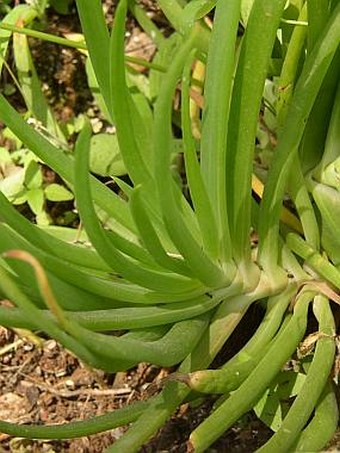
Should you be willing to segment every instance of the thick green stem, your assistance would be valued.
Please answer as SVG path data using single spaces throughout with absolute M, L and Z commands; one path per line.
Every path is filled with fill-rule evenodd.
M 333 364 L 335 352 L 335 345 L 334 338 L 335 328 L 333 316 L 327 299 L 323 296 L 316 296 L 314 304 L 319 322 L 319 327 L 320 337 L 317 344 L 315 353 L 306 378 L 302 388 L 296 398 L 288 413 L 284 419 L 279 429 L 263 447 L 258 450 L 259 453 L 284 453 L 290 450 L 292 446 L 307 422 L 327 382 Z M 311 451 L 316 451 L 313 447 Z
M 203 370 L 194 372 L 187 375 L 174 374 L 174 378 L 186 384 L 193 390 L 204 393 L 228 393 L 234 390 L 247 378 L 250 373 L 257 365 L 268 350 L 270 343 L 280 327 L 284 313 L 290 301 L 295 289 L 295 285 L 291 285 L 284 293 L 270 298 L 267 304 L 267 312 L 264 318 L 256 332 L 244 347 L 230 360 L 221 368 L 217 370 Z
M 223 403 L 201 424 L 194 430 L 190 437 L 189 442 L 190 448 L 197 453 L 202 452 L 206 449 L 226 431 L 238 418 L 251 409 L 280 370 L 286 361 L 294 351 L 304 335 L 307 323 L 307 316 L 308 306 L 313 293 L 303 293 L 296 304 L 293 316 L 284 329 L 277 337 L 266 354 L 255 369 L 236 391 Z
M 225 301 L 217 311 L 208 328 L 193 353 L 184 360 L 179 369 L 180 373 L 186 373 L 207 367 L 214 358 L 224 343 L 231 334 L 251 303 L 253 299 L 246 296 L 239 296 Z M 138 420 L 128 431 L 125 435 L 118 440 L 106 453 L 134 453 L 151 437 L 156 433 L 181 403 L 191 390 L 183 384 L 175 382 L 169 382 L 166 387 L 160 395 L 156 397 L 154 401 Z
M 314 416 L 311 421 L 302 432 L 296 444 L 292 447 L 292 451 L 297 452 L 302 452 L 321 451 L 324 447 L 331 439 L 338 426 L 339 412 L 337 400 L 332 382 L 328 382 L 324 390 L 316 407 Z

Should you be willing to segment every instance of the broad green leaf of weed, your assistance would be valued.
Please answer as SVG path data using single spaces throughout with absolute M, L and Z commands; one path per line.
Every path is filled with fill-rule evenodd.
M 22 144 L 22 140 L 16 135 L 7 127 L 5 127 L 2 132 L 3 137 L 8 139 L 14 142 L 15 146 L 16 150 L 17 149 L 21 148 Z
M 21 167 L 15 166 L 6 178 L 0 180 L 0 190 L 9 200 L 14 201 L 18 195 L 22 193 L 25 174 L 25 170 Z
M 74 195 L 62 185 L 54 183 L 52 183 L 45 188 L 44 193 L 47 200 L 55 202 L 64 201 L 69 201 L 73 199 Z
M 93 172 L 102 176 L 121 176 L 127 173 L 120 151 L 117 136 L 112 134 L 104 133 L 92 135 L 90 147 L 90 170 Z
M 25 178 L 24 182 L 25 186 L 29 189 L 37 189 L 41 187 L 42 183 L 42 176 L 41 169 L 39 165 L 35 160 L 31 160 L 26 168 L 25 173 Z
M 26 191 L 26 199 L 29 206 L 35 215 L 39 214 L 43 211 L 44 203 L 44 193 L 43 189 L 39 188 L 33 188 Z
M 8 150 L 4 147 L 0 147 L 0 166 L 2 175 L 4 173 L 3 171 L 4 167 L 6 164 L 10 164 L 12 161 L 11 156 Z
M 47 226 L 51 223 L 51 219 L 48 214 L 44 211 L 42 211 L 37 214 L 36 215 L 35 222 L 36 220 L 37 225 L 42 226 Z

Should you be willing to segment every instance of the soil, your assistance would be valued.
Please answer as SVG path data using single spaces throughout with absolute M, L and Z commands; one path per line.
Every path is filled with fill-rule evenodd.
M 126 372 L 111 374 L 89 368 L 54 340 L 19 329 L 12 330 L 0 327 L 0 419 L 22 424 L 61 424 L 85 419 L 112 411 L 138 400 L 145 400 L 150 394 L 150 388 L 159 387 L 160 382 L 174 370 L 161 368 L 143 363 Z M 212 396 L 197 405 L 182 404 L 176 412 L 155 437 L 140 449 L 140 453 L 187 453 L 187 441 L 192 430 L 208 416 L 215 400 Z M 27 453 L 101 453 L 125 432 L 128 427 L 121 427 L 100 434 L 63 441 L 32 440 L 17 438 L 0 433 L 0 452 Z M 270 438 L 273 432 L 250 411 L 208 449 L 208 453 L 253 453 Z M 262 317 L 260 308 L 255 305 L 249 311 L 214 362 L 211 367 L 217 367 L 242 347 L 251 336 Z M 340 431 L 339 429 L 325 451 L 340 451 Z
M 25 331 L 18 330 L 14 331 L 0 327 L 0 419 L 22 424 L 59 424 L 85 419 L 117 409 L 136 400 L 144 399 L 149 395 L 148 387 L 156 385 L 172 371 L 143 363 L 131 370 L 112 375 L 87 368 L 75 357 L 54 340 L 44 338 Z M 159 433 L 140 450 L 144 453 L 171 452 L 185 453 L 187 440 L 191 432 L 210 412 L 214 399 L 210 397 L 198 407 L 191 407 L 187 404 L 182 405 Z M 35 441 L 13 437 L 0 433 L 0 452 L 31 452 L 38 453 L 67 452 L 100 453 L 124 433 L 126 427 L 112 430 L 104 433 L 66 441 Z M 221 452 L 225 451 L 237 453 L 254 451 L 270 437 L 271 431 L 251 414 L 248 414 L 210 448 L 210 452 Z M 239 337 L 237 342 L 241 345 Z
M 139 399 L 144 399 L 151 384 L 156 384 L 173 370 L 159 368 L 143 363 L 128 372 L 112 375 L 87 368 L 74 356 L 53 340 L 27 332 L 0 327 L 0 419 L 23 424 L 61 424 L 76 420 L 82 420 L 114 410 Z M 87 85 L 83 57 L 78 51 L 71 49 L 62 49 L 51 43 L 40 43 L 31 39 L 32 50 L 37 71 L 44 85 L 45 93 L 61 123 L 68 121 L 86 109 L 90 109 L 94 117 L 101 121 L 100 114 L 93 103 L 91 93 Z M 100 453 L 124 433 L 126 427 L 116 429 L 100 434 L 67 441 L 34 441 L 16 438 L 0 433 L 0 452 L 68 453 Z M 165 452 L 186 453 L 186 442 L 191 431 L 208 415 L 214 401 L 211 397 L 198 407 L 191 407 L 187 404 L 182 405 L 160 432 L 141 449 L 142 453 Z M 270 437 L 271 431 L 250 412 L 245 416 L 210 448 L 210 452 L 250 453 L 256 450 Z M 151 59 L 154 50 L 134 20 L 130 18 L 128 25 L 129 32 L 127 45 L 130 55 Z M 80 28 L 76 14 L 60 16 L 52 12 L 47 17 L 44 30 L 56 34 L 79 32 Z M 153 0 L 142 0 L 142 4 L 157 23 L 169 33 L 170 28 Z M 226 359 L 229 351 L 239 348 L 248 339 L 236 334 L 228 344 L 223 357 L 219 356 L 215 364 Z M 249 336 L 260 319 L 255 309 L 247 318 L 247 328 L 238 331 L 247 331 Z M 114 2 L 108 0 L 104 2 L 108 24 L 112 22 L 112 9 Z M 21 110 L 24 104 L 16 92 L 9 100 Z M 339 431 L 328 449 L 336 452 L 340 448 Z M 51 217 L 56 219 L 65 207 L 54 205 L 53 209 L 58 212 Z M 52 179 L 58 177 L 52 174 Z

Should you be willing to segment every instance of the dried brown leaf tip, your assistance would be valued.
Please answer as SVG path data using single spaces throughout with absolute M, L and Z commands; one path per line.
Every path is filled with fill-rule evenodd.
M 307 336 L 300 344 L 297 351 L 298 358 L 303 358 L 308 355 L 312 353 L 313 350 L 316 343 L 322 338 L 329 338 L 333 339 L 336 337 L 333 335 L 329 335 L 322 332 L 317 331 Z

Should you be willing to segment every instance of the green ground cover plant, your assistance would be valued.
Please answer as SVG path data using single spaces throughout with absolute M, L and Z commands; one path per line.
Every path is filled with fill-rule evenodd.
M 332 373 L 336 352 L 336 326 L 331 301 L 339 303 L 340 273 L 340 251 L 337 231 L 340 206 L 339 186 L 340 52 L 340 3 L 336 0 L 279 0 L 157 1 L 175 31 L 166 39 L 134 1 L 119 1 L 112 30 L 107 28 L 100 1 L 80 0 L 76 1 L 86 45 L 63 40 L 60 44 L 77 45 L 87 51 L 97 96 L 109 121 L 116 126 L 117 144 L 112 145 L 112 154 L 122 160 L 123 169 L 112 175 L 126 196 L 120 197 L 90 174 L 91 127 L 85 119 L 73 150 L 67 149 L 67 139 L 42 99 L 39 110 L 30 100 L 33 90 L 32 70 L 25 99 L 30 116 L 42 123 L 49 135 L 34 127 L 8 103 L 4 95 L 0 95 L 0 120 L 38 159 L 52 168 L 74 195 L 87 243 L 70 243 L 51 228 L 40 228 L 20 215 L 5 196 L 0 193 L 0 294 L 14 303 L 15 308 L 0 307 L 0 324 L 42 331 L 58 340 L 88 365 L 111 372 L 128 369 L 143 361 L 166 367 L 179 366 L 156 396 L 94 419 L 60 426 L 20 426 L 0 421 L 0 431 L 18 436 L 53 439 L 76 437 L 128 424 L 130 429 L 107 451 L 137 451 L 165 422 L 182 402 L 207 394 L 220 395 L 210 415 L 191 433 L 187 451 L 203 452 L 244 414 L 253 409 L 275 432 L 259 452 L 320 451 L 334 433 L 339 419 Z M 158 52 L 150 67 L 149 79 L 138 84 L 124 55 L 126 14 L 129 9 L 158 46 Z M 263 304 L 266 311 L 260 326 L 245 346 L 219 369 L 208 368 L 253 302 Z M 18 10 L 12 10 L 2 26 L 2 56 L 20 17 Z M 185 197 L 173 158 L 179 153 L 184 156 L 185 172 L 190 197 Z M 193 68 L 198 61 L 206 67 L 203 95 L 192 93 L 202 82 Z M 300 350 L 299 370 L 284 370 L 284 366 Z M 314 316 L 318 330 L 304 341 L 309 317 Z M 174 94 L 181 89 L 180 115 L 173 108 Z M 212 31 L 204 18 L 212 10 L 214 14 Z M 132 184 L 116 177 L 127 172 Z M 37 33 L 26 27 L 21 35 Z M 193 104 L 194 99 L 202 108 L 202 114 Z M 304 349 L 314 349 L 313 353 L 305 356 Z M 239 33 L 240 20 L 245 32 Z

